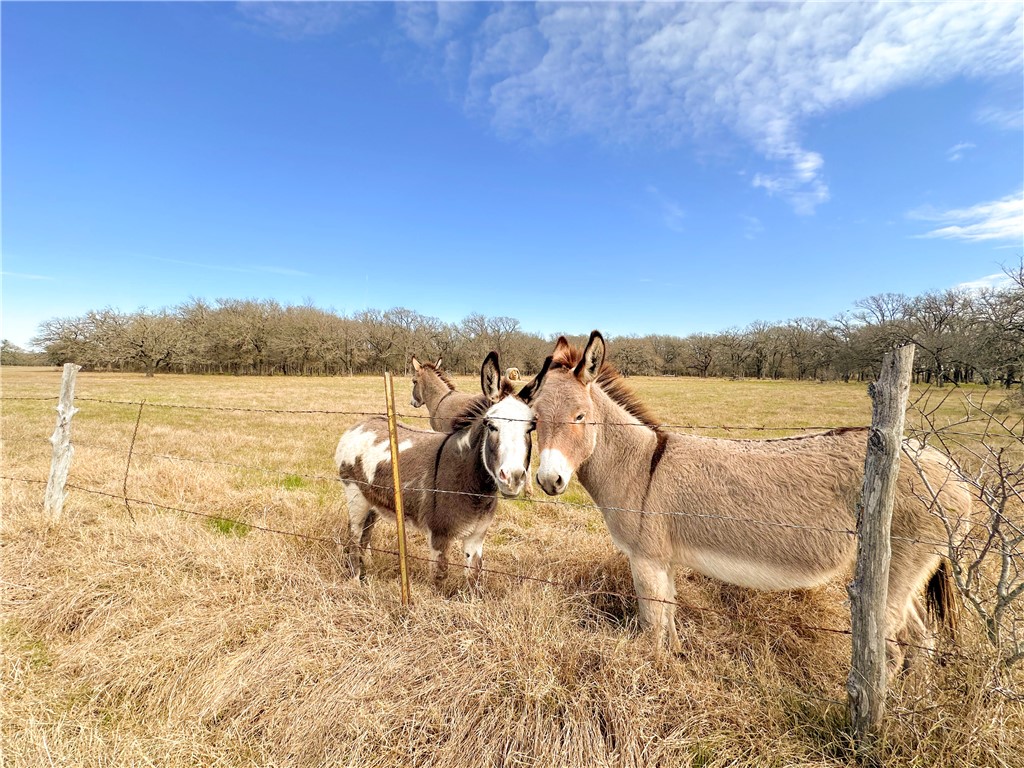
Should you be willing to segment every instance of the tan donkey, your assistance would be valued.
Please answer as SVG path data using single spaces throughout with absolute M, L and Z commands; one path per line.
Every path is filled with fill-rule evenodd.
M 445 371 L 441 368 L 442 358 L 438 359 L 436 363 L 421 363 L 414 355 L 411 360 L 413 367 L 411 405 L 414 409 L 425 405 L 430 417 L 429 422 L 431 429 L 437 432 L 449 433 L 453 431 L 453 417 L 465 408 L 475 396 L 469 393 L 459 392 Z
M 615 545 L 628 556 L 639 602 L 640 624 L 654 633 L 658 649 L 680 647 L 675 622 L 675 570 L 685 567 L 732 584 L 764 591 L 809 588 L 851 572 L 856 552 L 856 511 L 861 492 L 867 437 L 865 429 L 840 430 L 802 437 L 771 440 L 725 440 L 666 432 L 605 359 L 605 341 L 595 330 L 582 352 L 561 337 L 540 373 L 520 394 L 534 408 L 540 461 L 537 481 L 549 496 L 563 493 L 574 472 L 601 510 Z M 925 484 L 905 460 L 899 478 L 892 523 L 892 552 L 886 614 L 889 637 L 918 644 L 927 632 L 916 604 L 926 585 L 941 619 L 950 588 L 943 560 L 946 531 L 936 511 L 921 501 Z M 953 525 L 965 525 L 971 510 L 971 494 L 950 460 L 935 449 L 913 448 L 931 488 L 938 489 L 938 504 Z M 890 640 L 887 651 L 891 672 L 904 662 L 904 648 Z

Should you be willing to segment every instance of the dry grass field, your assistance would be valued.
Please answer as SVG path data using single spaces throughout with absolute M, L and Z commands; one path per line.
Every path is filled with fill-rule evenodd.
M 350 581 L 336 542 L 345 537 L 345 503 L 332 469 L 333 447 L 359 411 L 383 412 L 381 378 L 253 378 L 79 374 L 70 493 L 61 524 L 51 527 L 41 516 L 43 485 L 46 478 L 60 373 L 49 369 L 2 370 L 2 473 L 2 500 L 2 753 L 5 766 L 843 766 L 853 762 L 846 726 L 845 682 L 849 658 L 849 614 L 842 582 L 806 592 L 754 593 L 692 575 L 679 577 L 681 655 L 657 661 L 636 626 L 629 571 L 584 491 L 575 485 L 561 502 L 503 499 L 485 545 L 485 597 L 467 597 L 455 568 L 442 595 L 432 589 L 424 560 L 411 560 L 413 609 L 399 607 L 397 563 L 384 553 L 374 556 L 367 585 Z M 1024 702 L 992 691 L 990 658 L 978 628 L 965 611 L 959 659 L 941 666 L 930 659 L 893 689 L 880 753 L 890 766 L 1024 766 Z M 793 432 L 723 430 L 725 426 L 815 427 L 868 424 L 872 407 L 864 384 L 637 378 L 633 385 L 667 424 L 700 426 L 699 434 L 756 438 Z M 403 420 L 415 426 L 406 379 L 395 384 Z M 383 521 L 374 532 L 374 547 L 393 548 L 396 528 Z M 410 532 L 410 555 L 427 556 L 423 535 Z M 1021 672 L 1003 684 L 1024 692 Z M 941 406 L 955 419 L 957 394 Z M 479 386 L 467 377 L 459 389 Z

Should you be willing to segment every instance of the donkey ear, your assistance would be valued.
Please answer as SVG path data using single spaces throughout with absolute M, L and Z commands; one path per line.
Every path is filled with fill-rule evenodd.
M 415 355 L 412 355 L 411 360 L 414 372 L 419 372 L 421 367 L 420 363 L 417 359 Z
M 501 399 L 502 378 L 498 360 L 498 356 L 495 351 L 491 351 L 487 356 L 484 361 L 481 368 L 481 388 L 483 393 L 491 403 L 496 402 Z
M 552 362 L 552 357 L 548 356 L 545 360 L 539 373 L 519 391 L 517 395 L 520 399 L 528 404 L 537 394 L 550 367 Z
M 571 358 L 572 348 L 565 336 L 563 335 L 558 338 L 551 356 L 553 360 L 557 360 L 564 364 Z
M 439 357 L 434 365 L 434 366 L 437 370 L 441 370 L 442 361 L 442 357 Z
M 588 384 L 594 380 L 600 370 L 605 358 L 605 342 L 602 335 L 595 329 L 591 334 L 580 361 L 574 370 L 574 374 L 583 384 Z

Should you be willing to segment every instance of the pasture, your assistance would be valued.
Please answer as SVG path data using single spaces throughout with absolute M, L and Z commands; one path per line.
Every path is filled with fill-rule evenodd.
M 340 434 L 367 414 L 384 411 L 382 378 L 199 377 L 79 373 L 71 488 L 62 523 L 49 527 L 39 510 L 46 481 L 60 373 L 49 369 L 5 368 L 1 371 L 3 476 L 3 482 L 2 756 L 8 765 L 343 766 L 838 766 L 853 762 L 845 722 L 849 616 L 842 582 L 807 591 L 758 594 L 694 575 L 679 577 L 677 618 L 683 653 L 658 661 L 636 629 L 637 609 L 626 559 L 615 550 L 599 513 L 576 483 L 555 503 L 536 488 L 534 499 L 502 500 L 485 542 L 484 598 L 468 596 L 456 567 L 439 593 L 428 578 L 424 537 L 409 531 L 414 609 L 398 606 L 398 563 L 384 552 L 373 555 L 363 586 L 350 580 L 339 544 L 346 536 L 345 501 L 331 462 Z M 1024 766 L 1024 702 L 991 691 L 987 649 L 969 614 L 961 611 L 963 660 L 925 664 L 894 685 L 882 748 L 887 766 Z M 635 378 L 629 382 L 666 424 L 697 434 L 733 437 L 785 436 L 794 431 L 724 427 L 824 427 L 868 424 L 872 407 L 864 384 Z M 410 409 L 408 379 L 397 378 L 396 397 L 403 422 L 424 427 L 426 411 Z M 382 521 L 374 532 L 373 547 L 394 549 L 395 527 Z M 957 418 L 959 390 L 943 402 L 941 413 Z M 478 392 L 477 378 L 456 378 L 458 389 Z M 1010 688 L 1024 690 L 1020 670 Z

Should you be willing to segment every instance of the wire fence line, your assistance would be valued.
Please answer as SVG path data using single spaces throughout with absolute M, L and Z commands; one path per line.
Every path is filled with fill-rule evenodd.
M 751 617 L 739 616 L 728 610 L 682 603 L 670 600 L 641 597 L 635 594 L 603 589 L 583 589 L 571 582 L 545 578 L 521 572 L 516 573 L 487 567 L 480 567 L 482 573 L 521 582 L 537 583 L 560 588 L 570 593 L 586 597 L 600 595 L 618 598 L 626 602 L 633 600 L 674 606 L 685 611 L 713 614 L 734 620 L 747 621 L 794 630 L 852 637 L 852 630 L 786 621 L 763 616 Z M 219 514 L 202 512 L 85 486 L 69 482 L 66 487 L 71 490 L 161 510 L 177 513 L 252 530 L 313 542 L 331 544 L 340 550 L 347 542 L 340 537 L 330 537 L 276 528 Z M 28 484 L 46 485 L 46 480 L 0 475 L 0 479 Z M 939 659 L 973 659 L 974 657 L 957 650 L 939 652 Z M 382 547 L 368 546 L 364 550 L 398 559 L 399 551 Z M 889 642 L 899 642 L 904 648 L 933 652 L 934 648 L 889 638 Z M 407 559 L 429 564 L 433 562 L 432 558 L 406 553 Z
M 566 500 L 550 500 L 525 497 L 517 500 L 526 503 L 558 505 L 593 510 L 663 517 L 675 517 L 736 522 L 769 528 L 807 531 L 838 534 L 856 538 L 858 533 L 854 529 L 806 525 L 737 516 L 673 510 L 657 511 L 611 506 L 601 507 L 597 505 Z M 143 406 L 209 411 L 214 411 L 308 415 L 385 416 L 379 412 L 365 411 L 299 409 L 257 409 L 238 407 L 202 406 L 186 404 L 164 404 L 145 401 L 77 397 L 76 402 L 139 406 L 139 420 Z M 336 476 L 313 475 L 289 470 L 280 470 L 222 461 L 143 452 L 136 452 L 135 455 L 174 461 L 227 466 L 239 469 L 292 476 L 321 481 L 338 480 Z M 924 538 L 892 535 L 891 539 L 912 544 L 939 547 L 939 554 L 945 554 L 951 542 Z M 405 484 L 402 491 L 431 493 L 447 495 L 483 497 L 488 495 L 432 488 L 422 488 Z M 848 429 L 852 427 L 761 427 L 767 430 Z M 392 486 L 354 480 L 365 487 L 390 490 Z M 130 465 L 139 423 L 137 418 L 127 461 Z M 751 429 L 751 427 L 704 427 L 689 425 L 695 429 Z M 639 426 L 633 423 L 594 422 L 617 426 Z M 398 414 L 427 420 L 430 415 L 410 414 Z M 1006 553 L 1013 559 L 1024 559 L 1024 553 Z M 972 526 L 983 525 L 972 521 L 965 521 Z M 128 472 L 126 467 L 125 482 L 127 487 Z
M 235 406 L 208 406 L 178 403 L 162 403 L 154 401 L 119 400 L 76 396 L 75 401 L 115 405 L 138 406 L 144 402 L 148 407 L 169 409 L 291 415 L 327 415 L 373 417 L 386 417 L 379 411 L 324 409 L 278 409 Z M 792 426 L 752 425 L 725 425 L 689 423 L 685 424 L 659 423 L 656 427 L 663 429 L 740 432 L 749 431 L 787 432 L 868 429 L 869 425 L 814 425 Z M 586 424 L 596 425 L 651 428 L 650 425 L 634 422 L 590 421 Z M 402 419 L 430 420 L 430 414 L 404 412 L 396 414 Z M 3 396 L 0 400 L 57 400 L 52 397 L 15 397 Z M 502 417 L 503 421 L 516 422 L 528 420 Z M 480 416 L 459 421 L 476 421 L 485 418 Z M 576 422 L 563 422 L 568 425 Z
M 519 497 L 513 500 L 520 503 L 567 507 L 600 512 L 606 511 L 657 517 L 673 517 L 743 523 L 768 528 L 839 534 L 855 539 L 858 531 L 852 529 L 800 524 L 730 515 L 722 515 L 700 512 L 645 510 L 558 499 Z M 219 466 L 320 482 L 341 482 L 336 474 L 328 475 L 251 465 L 213 459 L 206 459 L 142 451 L 134 449 L 134 438 L 126 462 L 130 464 L 131 456 L 204 465 Z M 457 496 L 477 498 L 490 498 L 492 494 L 487 494 L 423 487 L 404 482 L 402 492 L 432 493 L 442 496 Z M 938 547 L 938 554 L 945 554 L 950 542 L 920 537 L 910 537 L 893 534 L 890 539 L 917 545 Z M 76 445 L 113 453 L 123 453 L 123 448 L 76 440 Z M 391 484 L 370 482 L 351 478 L 346 481 L 368 488 L 389 491 L 394 490 Z M 1024 559 L 1024 553 L 1008 553 L 1010 557 Z M 982 525 L 971 521 L 965 521 L 970 525 Z
M 76 402 L 88 402 L 113 405 L 138 406 L 143 403 L 154 408 L 215 412 L 293 415 L 316 415 L 370 417 L 385 418 L 385 414 L 378 411 L 327 409 L 286 409 L 256 408 L 240 406 L 208 406 L 180 403 L 163 403 L 145 400 L 141 401 L 83 397 L 75 397 Z M 666 423 L 655 424 L 657 429 L 684 432 L 805 432 L 814 433 L 859 430 L 870 430 L 870 425 L 861 424 L 847 425 L 802 425 L 798 426 L 754 424 L 742 425 L 691 423 Z M 648 424 L 633 422 L 603 421 L 587 421 L 589 425 L 652 428 Z M 978 438 L 983 437 L 980 433 L 941 428 L 942 436 Z M 0 401 L 55 401 L 56 397 L 1 396 Z M 396 415 L 401 418 L 425 421 L 432 418 L 429 413 L 402 412 Z M 909 434 L 932 434 L 934 429 L 909 425 L 904 430 Z M 484 420 L 484 416 L 460 419 L 465 422 Z M 526 420 L 502 417 L 502 421 L 517 422 Z M 792 438 L 775 438 L 780 439 L 799 439 L 803 435 L 797 435 Z M 959 426 L 970 422 L 960 421 L 955 424 Z M 553 422 L 569 424 L 576 422 Z
M 119 494 L 69 483 L 67 487 L 79 492 L 104 496 L 122 501 L 133 520 L 132 503 L 172 512 L 229 523 L 268 533 L 340 545 L 340 539 L 312 535 L 278 529 L 220 515 L 199 512 L 130 496 L 127 490 L 133 456 L 180 462 L 226 466 L 243 470 L 292 476 L 319 481 L 338 482 L 335 475 L 312 474 L 209 459 L 200 459 L 135 450 L 143 407 L 191 410 L 266 414 L 380 417 L 385 415 L 377 411 L 326 409 L 281 409 L 170 404 L 147 401 L 79 397 L 75 401 L 139 407 L 128 449 L 122 490 Z M 858 532 L 850 529 L 800 525 L 781 522 L 695 512 L 669 511 L 659 512 L 606 506 L 607 511 L 644 515 L 689 517 L 747 523 L 753 525 L 824 532 L 856 537 Z M 671 424 L 659 426 L 670 428 L 705 430 L 795 431 L 865 429 L 869 427 L 819 427 L 809 426 L 789 427 Z M 582 591 L 570 583 L 487 568 L 482 572 L 523 581 L 541 582 L 571 591 Z M 521 498 L 522 503 L 551 504 L 602 511 L 597 505 L 563 500 Z M 405 484 L 402 491 L 475 496 L 488 495 L 429 488 L 418 488 Z M 893 536 L 904 541 L 938 547 L 941 555 L 947 553 L 950 542 Z M 782 622 L 775 623 L 797 629 L 852 635 L 851 631 Z M 637 600 L 636 595 L 592 589 L 585 594 L 605 594 L 627 600 Z M 55 401 L 53 397 L 16 397 L 0 397 L 5 400 Z M 355 481 L 367 487 L 393 490 L 391 485 Z M 592 422 L 616 426 L 647 426 L 629 422 Z M 705 610 L 667 600 L 651 600 L 680 606 L 686 610 Z M 387 549 L 370 547 L 372 551 L 395 557 L 399 553 Z M 90 444 L 95 448 L 121 453 L 124 449 Z M 427 419 L 430 415 L 398 414 L 404 418 Z M 42 481 L 4 477 L 8 480 L 46 484 Z M 430 562 L 428 558 L 409 555 L 409 559 Z M 735 617 L 729 613 L 708 609 L 713 612 Z M 1024 557 L 1024 553 L 1014 553 L 1012 557 Z M 773 620 L 765 618 L 765 623 L 772 624 Z M 977 434 L 963 433 L 976 438 Z

